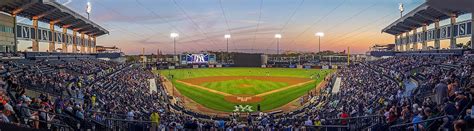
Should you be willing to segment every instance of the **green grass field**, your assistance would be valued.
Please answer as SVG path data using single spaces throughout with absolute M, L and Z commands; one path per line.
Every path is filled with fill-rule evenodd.
M 267 111 L 276 108 L 280 107 L 305 94 L 312 89 L 316 87 L 317 84 L 323 80 L 325 76 L 334 70 L 304 69 L 276 68 L 200 68 L 198 69 L 186 69 L 164 70 L 160 70 L 155 72 L 167 77 L 179 91 L 183 95 L 208 108 L 220 111 L 231 112 L 233 111 L 235 105 L 248 105 L 253 106 L 253 110 L 256 110 L 257 104 L 260 104 L 263 111 Z M 294 87 L 264 96 L 262 101 L 255 103 L 245 104 L 233 103 L 225 100 L 224 96 L 201 89 L 186 85 L 175 80 L 183 80 L 192 78 L 211 77 L 213 76 L 261 76 L 284 77 L 307 78 L 314 80 L 313 82 L 299 86 Z M 270 91 L 289 86 L 289 84 L 285 82 L 266 81 L 264 80 L 246 79 L 243 77 L 242 79 L 208 82 L 201 83 L 200 86 L 219 91 L 235 95 L 243 94 L 250 95 L 254 95 Z M 171 74 L 174 77 L 171 79 Z M 320 77 L 315 77 L 319 75 Z

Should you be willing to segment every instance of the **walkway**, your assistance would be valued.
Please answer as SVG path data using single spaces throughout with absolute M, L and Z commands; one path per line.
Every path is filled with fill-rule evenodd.
M 337 77 L 332 89 L 332 94 L 335 94 L 339 92 L 340 90 L 341 81 L 341 77 Z
M 150 86 L 149 84 L 149 88 L 150 92 L 154 92 L 152 91 L 158 92 L 155 79 L 148 79 Z
M 403 93 L 404 97 L 408 97 L 412 95 L 413 90 L 417 87 L 417 84 L 410 80 L 405 80 L 403 83 L 405 87 L 405 92 Z

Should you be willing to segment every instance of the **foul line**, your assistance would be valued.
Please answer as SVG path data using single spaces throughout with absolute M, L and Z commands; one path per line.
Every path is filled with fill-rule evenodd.
M 218 94 L 225 96 L 234 96 L 234 95 L 219 91 L 210 89 L 202 86 L 189 83 L 178 80 L 175 81 L 178 82 L 179 82 L 188 86 L 191 86 L 199 88 L 205 90 Z
M 311 80 L 309 81 L 300 83 L 288 86 L 274 90 L 267 92 L 266 92 L 259 94 L 258 94 L 254 96 L 261 97 L 274 93 L 289 89 L 297 86 L 301 86 L 312 82 L 315 80 Z

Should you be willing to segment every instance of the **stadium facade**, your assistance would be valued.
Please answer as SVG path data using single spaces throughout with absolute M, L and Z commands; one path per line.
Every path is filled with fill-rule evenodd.
M 2 13 L 0 16 L 0 26 L 1 30 L 0 41 L 0 52 L 16 52 L 18 49 L 18 40 L 23 40 L 32 41 L 31 50 L 34 52 L 39 52 L 39 42 L 44 42 L 49 43 L 47 51 L 48 52 L 79 53 L 96 53 L 97 37 L 110 33 L 99 25 L 66 7 L 58 3 L 54 0 L 3 0 L 0 4 L 0 10 Z M 22 24 L 17 22 L 17 16 L 33 20 L 31 25 Z M 49 28 L 42 28 L 38 26 L 39 22 L 49 23 Z M 54 27 L 59 27 L 63 31 L 58 31 Z M 72 44 L 72 50 L 67 48 Z M 60 48 L 56 48 L 57 45 Z
M 458 38 L 471 37 L 471 42 L 474 37 L 474 28 L 472 25 L 474 19 L 473 10 L 474 2 L 470 0 L 460 0 L 455 2 L 451 1 L 435 0 L 427 0 L 426 2 L 395 21 L 381 31 L 395 36 L 396 51 L 417 51 L 421 50 L 423 51 L 430 50 L 428 47 L 428 42 L 432 41 L 434 42 L 433 49 L 437 50 L 441 48 L 440 40 L 449 39 L 449 49 L 456 49 L 456 41 Z M 457 17 L 461 15 L 467 15 L 471 13 L 471 19 L 466 21 L 457 21 Z M 450 21 L 449 25 L 440 26 L 440 21 L 449 19 Z M 434 28 L 428 30 L 427 27 L 432 24 L 434 24 Z M 471 49 L 474 49 L 474 44 L 471 44 Z M 417 29 L 421 28 L 421 30 Z

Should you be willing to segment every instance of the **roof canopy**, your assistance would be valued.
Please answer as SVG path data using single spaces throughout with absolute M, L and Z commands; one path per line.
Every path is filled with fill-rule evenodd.
M 438 20 L 442 20 L 450 18 L 452 16 L 457 16 L 468 13 L 470 12 L 460 10 L 452 9 L 444 9 L 431 6 L 429 4 L 425 3 L 424 3 L 397 20 L 386 27 L 381 31 L 387 33 L 394 35 L 396 35 L 413 30 L 414 28 L 418 28 L 423 26 L 424 25 L 428 25 L 433 23 Z M 445 1 L 448 2 L 450 1 Z
M 58 26 L 66 28 L 90 35 L 98 36 L 110 33 L 107 30 L 95 23 L 79 14 L 64 6 L 58 3 L 54 0 L 3 0 L 0 3 L 0 11 L 31 19 L 37 19 L 42 22 L 49 23 L 53 23 Z

